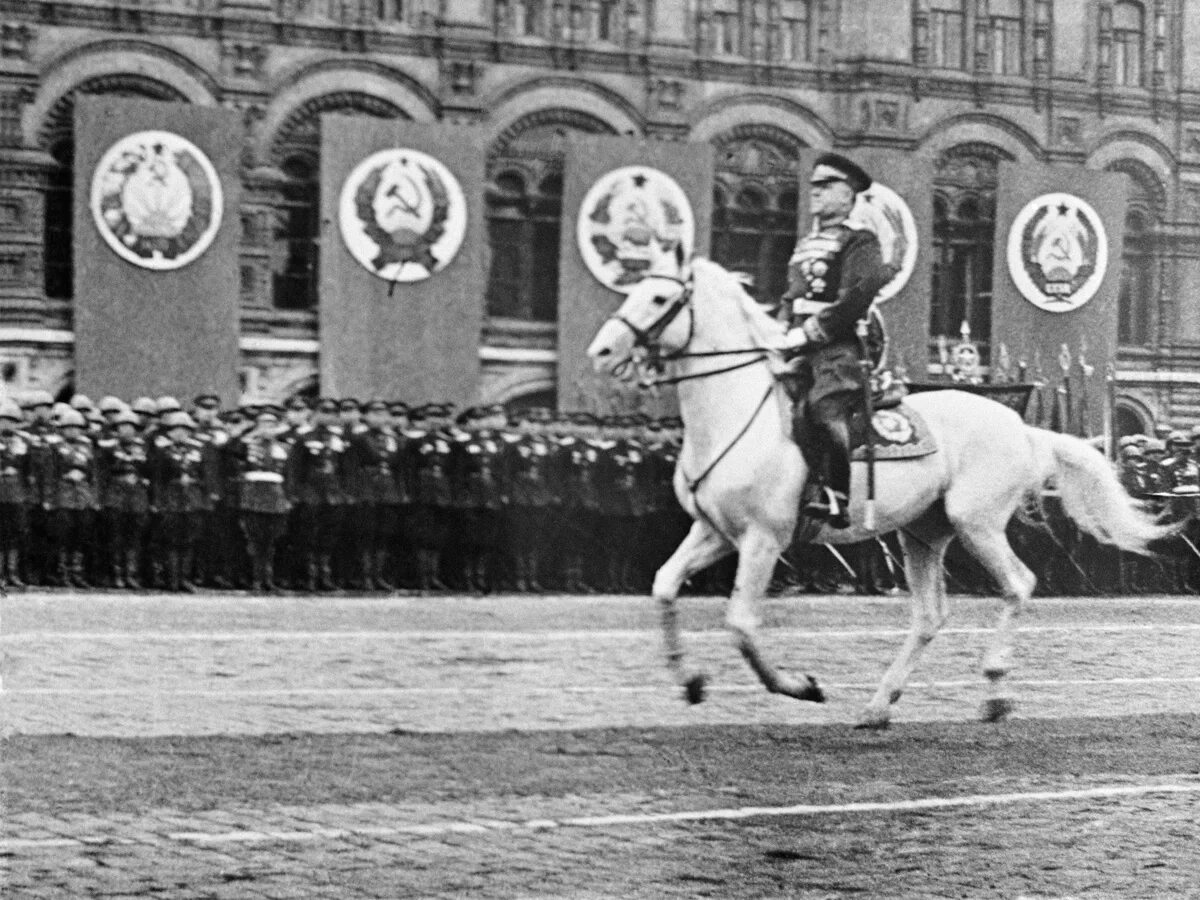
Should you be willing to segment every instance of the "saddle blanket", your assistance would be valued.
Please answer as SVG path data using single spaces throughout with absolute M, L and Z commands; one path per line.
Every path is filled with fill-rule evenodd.
M 875 411 L 872 421 L 876 460 L 899 460 L 923 457 L 935 453 L 937 448 L 927 424 L 915 410 L 903 402 L 896 406 Z M 866 413 L 859 409 L 851 418 L 851 431 L 852 461 L 865 461 Z

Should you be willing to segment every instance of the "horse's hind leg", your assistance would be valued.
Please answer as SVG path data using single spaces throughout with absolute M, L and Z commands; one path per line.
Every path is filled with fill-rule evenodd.
M 807 676 L 801 682 L 778 671 L 763 657 L 758 645 L 757 634 L 759 623 L 755 602 L 765 593 L 781 550 L 780 542 L 767 532 L 747 532 L 739 547 L 739 558 L 734 590 L 727 608 L 726 623 L 738 649 L 769 692 L 782 694 L 801 700 L 824 703 L 824 694 L 814 678 Z
M 702 673 L 689 674 L 685 669 L 682 642 L 678 625 L 677 596 L 684 583 L 693 575 L 733 552 L 733 547 L 704 521 L 695 521 L 688 534 L 671 556 L 658 570 L 654 579 L 652 593 L 659 603 L 668 667 L 680 685 L 684 687 L 686 699 L 693 704 L 703 701 L 705 677 Z
M 1012 666 L 1012 636 L 1014 621 L 1020 614 L 1023 606 L 1032 595 L 1037 579 L 1017 556 L 1007 541 L 1004 529 L 991 524 L 958 523 L 958 535 L 964 546 L 985 568 L 1000 586 L 1004 603 L 991 641 L 983 657 L 982 670 L 990 685 L 989 696 L 984 703 L 981 717 L 986 721 L 996 721 L 1004 718 L 1013 710 L 1013 701 L 1008 697 L 1004 681 Z
M 888 727 L 890 720 L 890 707 L 898 700 L 922 653 L 944 624 L 948 615 L 943 559 L 953 534 L 943 516 L 936 526 L 900 532 L 904 551 L 905 569 L 910 591 L 911 624 L 910 631 L 894 661 L 885 673 L 875 694 L 859 718 L 856 727 L 881 729 Z

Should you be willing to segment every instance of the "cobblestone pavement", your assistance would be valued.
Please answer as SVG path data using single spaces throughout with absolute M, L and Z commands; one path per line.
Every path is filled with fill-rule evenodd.
M 710 598 L 684 601 L 689 654 L 715 678 L 710 702 L 687 708 L 664 676 L 654 606 L 634 598 L 252 598 L 234 595 L 164 597 L 44 593 L 8 597 L 3 603 L 4 820 L 0 823 L 0 880 L 5 898 L 130 896 L 264 898 L 539 897 L 1164 897 L 1200 897 L 1200 770 L 1197 766 L 1200 601 L 1172 598 L 1034 601 L 1022 622 L 1014 687 L 1022 718 L 998 727 L 971 721 L 984 691 L 976 670 L 996 605 L 965 598 L 921 665 L 888 733 L 863 735 L 845 728 L 903 637 L 906 602 L 850 598 L 780 599 L 764 605 L 765 645 L 780 664 L 821 677 L 832 701 L 821 708 L 770 697 L 757 687 L 720 630 L 721 602 Z

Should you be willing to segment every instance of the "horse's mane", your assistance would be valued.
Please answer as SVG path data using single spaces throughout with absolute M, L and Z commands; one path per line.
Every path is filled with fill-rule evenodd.
M 749 326 L 756 345 L 765 346 L 783 330 L 783 325 L 775 319 L 745 290 L 745 286 L 738 277 L 714 261 L 697 256 L 692 262 L 693 272 L 702 276 L 696 283 L 702 283 L 719 291 L 735 303 Z

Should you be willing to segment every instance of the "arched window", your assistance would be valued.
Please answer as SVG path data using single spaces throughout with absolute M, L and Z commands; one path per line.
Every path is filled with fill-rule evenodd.
M 272 204 L 273 231 L 264 239 L 270 244 L 265 255 L 256 253 L 243 260 L 243 266 L 265 265 L 269 268 L 270 304 L 279 309 L 312 309 L 318 304 L 320 216 L 320 114 L 332 112 L 378 118 L 407 118 L 397 106 L 371 95 L 350 91 L 320 96 L 305 103 L 285 120 L 272 142 L 270 157 L 282 176 L 277 183 Z
M 137 98 L 186 103 L 186 97 L 172 86 L 140 75 L 116 74 L 93 77 L 77 86 L 72 92 L 61 97 L 50 108 L 39 134 L 39 142 L 56 163 L 47 173 L 44 200 L 43 223 L 43 289 L 47 297 L 54 299 L 69 299 L 73 297 L 73 248 L 74 114 L 75 98 L 80 95 L 100 95 Z
M 1114 84 L 1128 86 L 1140 86 L 1144 84 L 1144 10 L 1141 4 L 1127 0 L 1122 0 L 1114 5 L 1112 16 L 1112 75 Z
M 933 247 L 930 335 L 935 344 L 939 338 L 956 340 L 965 321 L 986 365 L 989 358 L 996 194 L 1001 151 L 986 145 L 965 145 L 949 150 L 939 158 L 935 166 L 933 212 Z
M 588 115 L 564 110 L 536 112 L 510 127 L 492 149 L 488 164 L 488 182 L 485 198 L 490 263 L 485 305 L 489 316 L 553 323 L 557 317 L 563 173 L 567 135 L 572 132 L 586 134 L 613 133 L 604 122 Z
M 932 66 L 946 68 L 964 68 L 966 64 L 966 19 L 963 0 L 934 0 L 929 15 L 929 61 Z
M 1120 160 L 1108 166 L 1108 170 L 1123 172 L 1130 176 L 1130 192 L 1128 197 L 1118 294 L 1118 343 L 1127 347 L 1151 347 L 1154 342 L 1153 327 L 1156 315 L 1157 285 L 1156 273 L 1159 250 L 1158 230 L 1165 204 L 1165 192 L 1154 174 L 1141 163 L 1131 160 Z
M 741 126 L 714 141 L 717 151 L 711 243 L 711 258 L 726 268 L 746 274 L 749 290 L 760 303 L 770 304 L 778 301 L 786 287 L 787 263 L 797 239 L 797 169 L 802 142 L 773 126 Z
M 996 74 L 1019 75 L 1024 73 L 1024 40 L 1022 8 L 1022 0 L 991 0 L 988 8 L 991 58 L 991 71 Z

